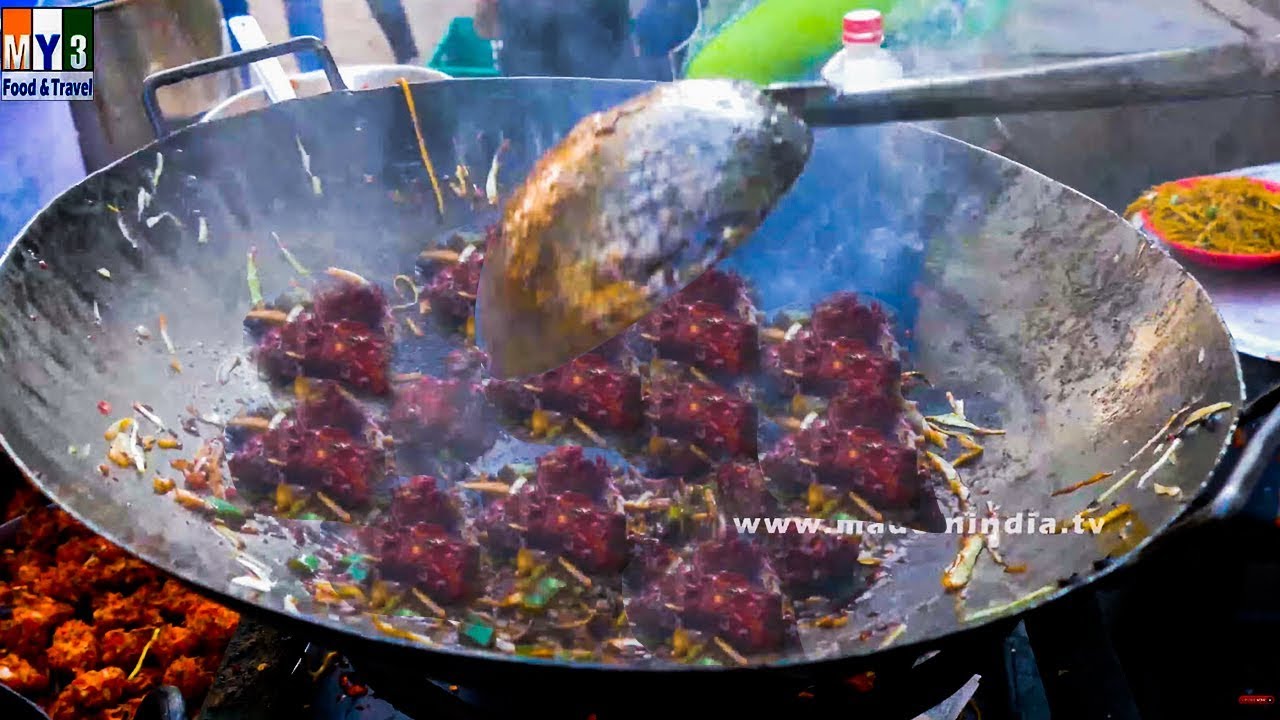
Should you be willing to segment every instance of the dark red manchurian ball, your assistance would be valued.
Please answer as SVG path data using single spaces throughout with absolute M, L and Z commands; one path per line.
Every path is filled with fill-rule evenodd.
M 353 397 L 341 389 L 337 382 L 306 379 L 302 388 L 305 397 L 296 407 L 295 413 L 298 425 L 308 428 L 318 428 L 327 426 L 340 428 L 354 435 L 361 434 L 369 422 L 368 415 Z
M 455 325 L 463 323 L 472 315 L 474 311 L 484 257 L 483 252 L 472 252 L 458 262 L 449 264 L 437 271 L 424 289 L 423 294 L 430 303 L 433 315 Z
M 643 422 L 642 385 L 640 376 L 610 366 L 605 358 L 591 353 L 578 358 L 565 367 L 548 372 L 529 382 L 539 397 L 543 408 L 576 416 L 597 430 L 625 431 L 636 430 Z
M 914 506 L 923 493 L 923 480 L 918 468 L 918 454 L 915 449 L 901 445 L 873 428 L 837 429 L 821 421 L 785 439 L 761 461 L 767 475 L 774 480 L 794 484 L 806 484 L 814 480 L 855 492 L 883 509 L 904 509 Z
M 538 488 L 549 493 L 575 492 L 597 499 L 602 497 L 609 484 L 610 470 L 606 462 L 598 457 L 593 460 L 586 457 L 583 448 L 579 446 L 568 445 L 559 447 L 538 458 L 536 480 Z
M 392 499 L 390 509 L 392 520 L 395 525 L 404 526 L 420 523 L 426 523 L 439 526 L 451 532 L 457 528 L 460 518 L 459 508 L 453 497 L 440 488 L 438 479 L 431 476 L 421 475 L 409 478 L 402 484 L 392 490 Z
M 267 332 L 257 346 L 255 355 L 260 365 L 267 374 L 278 381 L 292 380 L 300 376 L 341 381 L 355 389 L 375 394 L 385 394 L 389 388 L 387 370 L 390 360 L 390 344 L 385 335 L 363 323 L 347 320 L 325 322 L 308 313 L 304 313 L 292 321 Z
M 787 639 L 789 625 L 781 594 L 754 587 L 748 579 L 736 573 L 723 572 L 703 576 L 698 579 L 684 606 L 684 621 L 688 628 L 713 634 L 727 642 L 740 652 L 748 653 L 767 652 L 781 648 Z
M 379 330 L 390 317 L 389 307 L 383 291 L 378 286 L 371 283 L 365 283 L 345 281 L 336 281 L 315 294 L 312 313 L 323 322 L 333 322 L 348 320 L 362 323 Z
M 482 590 L 480 579 L 480 554 L 478 546 L 452 536 L 442 527 L 425 522 L 393 530 L 383 536 L 379 550 L 379 568 L 387 578 L 415 586 L 437 602 L 449 604 L 474 599 Z
M 680 383 L 655 385 L 649 400 L 649 415 L 661 435 L 691 442 L 712 457 L 724 457 L 728 456 L 754 458 L 757 451 L 757 410 L 754 404 L 709 383 Z
M 707 372 L 736 376 L 753 371 L 758 367 L 759 354 L 758 327 L 737 318 L 721 307 L 709 302 L 696 302 L 686 305 L 666 305 L 648 321 L 649 332 L 656 337 L 655 345 L 659 355 L 668 359 L 691 364 Z
M 887 386 L 870 379 L 852 379 L 828 403 L 827 417 L 832 426 L 841 429 L 849 429 L 860 426 L 873 428 L 887 433 L 901 417 L 901 401 L 892 386 Z
M 740 536 L 732 535 L 728 537 L 705 541 L 696 548 L 693 559 L 693 568 L 700 574 L 712 574 L 722 572 L 731 572 L 754 581 L 758 579 L 765 566 L 765 555 L 760 546 Z
M 776 500 L 769 492 L 766 478 L 759 465 L 754 463 L 723 463 L 716 468 L 714 479 L 722 502 L 728 510 L 742 516 L 763 516 L 776 509 Z
M 625 514 L 596 506 L 590 497 L 577 493 L 568 492 L 555 495 L 538 497 L 527 507 L 525 540 L 531 548 L 562 554 L 586 572 L 617 572 L 625 566 L 629 553 Z
M 787 594 L 803 596 L 820 595 L 833 598 L 838 595 L 846 595 L 866 575 L 858 562 L 860 543 L 857 536 L 844 534 L 788 532 L 766 536 L 771 564 Z
M 880 347 L 883 338 L 889 333 L 888 318 L 880 307 L 876 305 L 862 303 L 853 292 L 841 292 L 833 295 L 814 307 L 811 326 L 815 334 L 821 339 L 832 340 L 844 338 L 858 340 L 870 347 Z
M 817 395 L 830 395 L 838 392 L 849 382 L 866 382 L 886 387 L 895 393 L 900 383 L 901 363 L 877 350 L 871 349 L 859 339 L 845 339 L 825 340 L 808 331 L 802 331 L 791 340 L 771 346 L 766 350 L 764 364 L 769 375 L 786 387 Z
M 669 305 L 683 305 L 700 302 L 712 303 L 725 310 L 734 311 L 749 299 L 745 281 L 739 275 L 714 269 L 705 272 L 675 295 Z
M 485 421 L 485 409 L 479 390 L 473 386 L 459 381 L 424 377 L 413 382 L 398 386 L 389 415 L 392 430 L 397 440 L 409 444 L 421 444 L 437 450 L 446 449 L 470 459 L 483 453 L 492 444 L 494 437 Z
M 381 452 L 368 446 L 344 430 L 333 427 L 303 428 L 291 421 L 285 421 L 273 430 L 253 435 L 229 458 L 229 469 L 238 481 L 265 491 L 271 490 L 282 481 L 325 492 L 343 503 L 360 504 L 368 500 L 370 491 L 369 480 L 374 474 L 382 459 Z

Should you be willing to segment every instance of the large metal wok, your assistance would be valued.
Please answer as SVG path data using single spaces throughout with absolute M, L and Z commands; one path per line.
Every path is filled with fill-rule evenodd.
M 1242 398 L 1240 372 L 1230 337 L 1202 289 L 1168 256 L 1103 206 L 1033 171 L 945 136 L 897 125 L 817 131 L 813 160 L 794 188 L 745 249 L 724 264 L 750 279 L 766 312 L 816 301 L 834 290 L 856 290 L 891 308 L 915 368 L 968 402 L 970 417 L 1008 430 L 967 477 L 978 501 L 1064 519 L 1082 510 L 1093 493 L 1050 494 L 1101 471 L 1143 475 L 1111 498 L 1133 508 L 1126 533 L 1008 536 L 1004 550 L 1028 567 L 1022 575 L 981 564 L 964 596 L 969 612 L 1000 606 L 1049 586 L 1033 600 L 965 622 L 938 579 L 958 550 L 955 534 L 909 534 L 901 539 L 906 560 L 862 601 L 848 627 L 805 638 L 803 651 L 756 671 L 811 672 L 889 655 L 913 658 L 946 639 L 1045 603 L 1131 558 L 1183 521 L 1193 500 L 1207 505 L 1200 518 L 1229 515 L 1246 493 L 1253 474 L 1238 471 L 1210 498 L 1209 480 L 1227 445 Z M 273 232 L 312 268 L 342 267 L 382 282 L 410 269 L 426 243 L 453 227 L 477 228 L 494 219 L 453 198 L 439 219 L 401 90 L 392 88 L 307 98 L 176 132 L 90 176 L 34 217 L 0 265 L 0 435 L 6 448 L 53 499 L 97 531 L 158 566 L 238 606 L 292 624 L 341 648 L 408 659 L 448 680 L 495 683 L 514 673 L 586 686 L 589 672 L 623 683 L 677 670 L 700 681 L 737 675 L 744 669 L 609 666 L 518 658 L 493 651 L 423 645 L 380 633 L 361 618 L 295 614 L 289 599 L 306 592 L 286 562 L 327 542 L 332 525 L 316 523 L 308 533 L 244 536 L 245 551 L 269 567 L 274 585 L 267 593 L 232 581 L 246 574 L 233 545 L 207 521 L 152 491 L 151 475 L 108 481 L 95 470 L 104 453 L 102 400 L 123 411 L 140 401 L 171 425 L 193 408 L 226 417 L 269 396 L 269 387 L 244 367 L 220 385 L 216 368 L 245 349 L 246 254 L 255 246 L 267 294 L 285 290 L 293 271 L 271 248 Z M 434 166 L 486 168 L 499 144 L 510 140 L 498 184 L 506 189 L 580 117 L 643 92 L 646 83 L 560 79 L 445 80 L 411 87 Z M 1176 410 L 1230 402 L 1216 420 L 1187 430 L 1171 463 L 1148 451 L 1129 464 Z M 152 327 L 164 313 L 184 370 L 175 374 L 162 344 L 137 338 L 136 326 Z M 400 369 L 434 370 L 438 356 L 398 358 Z M 1154 493 L 1154 484 L 1181 490 L 1175 498 Z M 884 628 L 903 625 L 886 647 Z

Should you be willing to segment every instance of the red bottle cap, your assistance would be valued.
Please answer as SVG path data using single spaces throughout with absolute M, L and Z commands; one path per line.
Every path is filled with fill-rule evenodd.
M 847 44 L 880 44 L 884 38 L 883 16 L 880 11 L 872 9 L 852 10 L 843 16 L 843 41 Z

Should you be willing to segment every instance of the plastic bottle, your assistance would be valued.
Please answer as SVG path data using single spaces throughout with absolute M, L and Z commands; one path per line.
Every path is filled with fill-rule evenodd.
M 849 92 L 876 87 L 903 77 L 903 66 L 882 46 L 884 41 L 884 22 L 881 12 L 872 8 L 850 11 L 843 18 L 843 49 L 835 55 L 823 66 L 821 74 L 825 81 L 845 92 Z

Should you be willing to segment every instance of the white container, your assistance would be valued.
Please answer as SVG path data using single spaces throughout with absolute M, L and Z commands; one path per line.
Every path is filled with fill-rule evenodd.
M 874 88 L 903 78 L 903 66 L 882 46 L 884 39 L 883 15 L 878 11 L 873 9 L 851 11 L 842 18 L 844 48 L 826 63 L 821 72 L 824 81 L 844 92 L 853 92 Z

